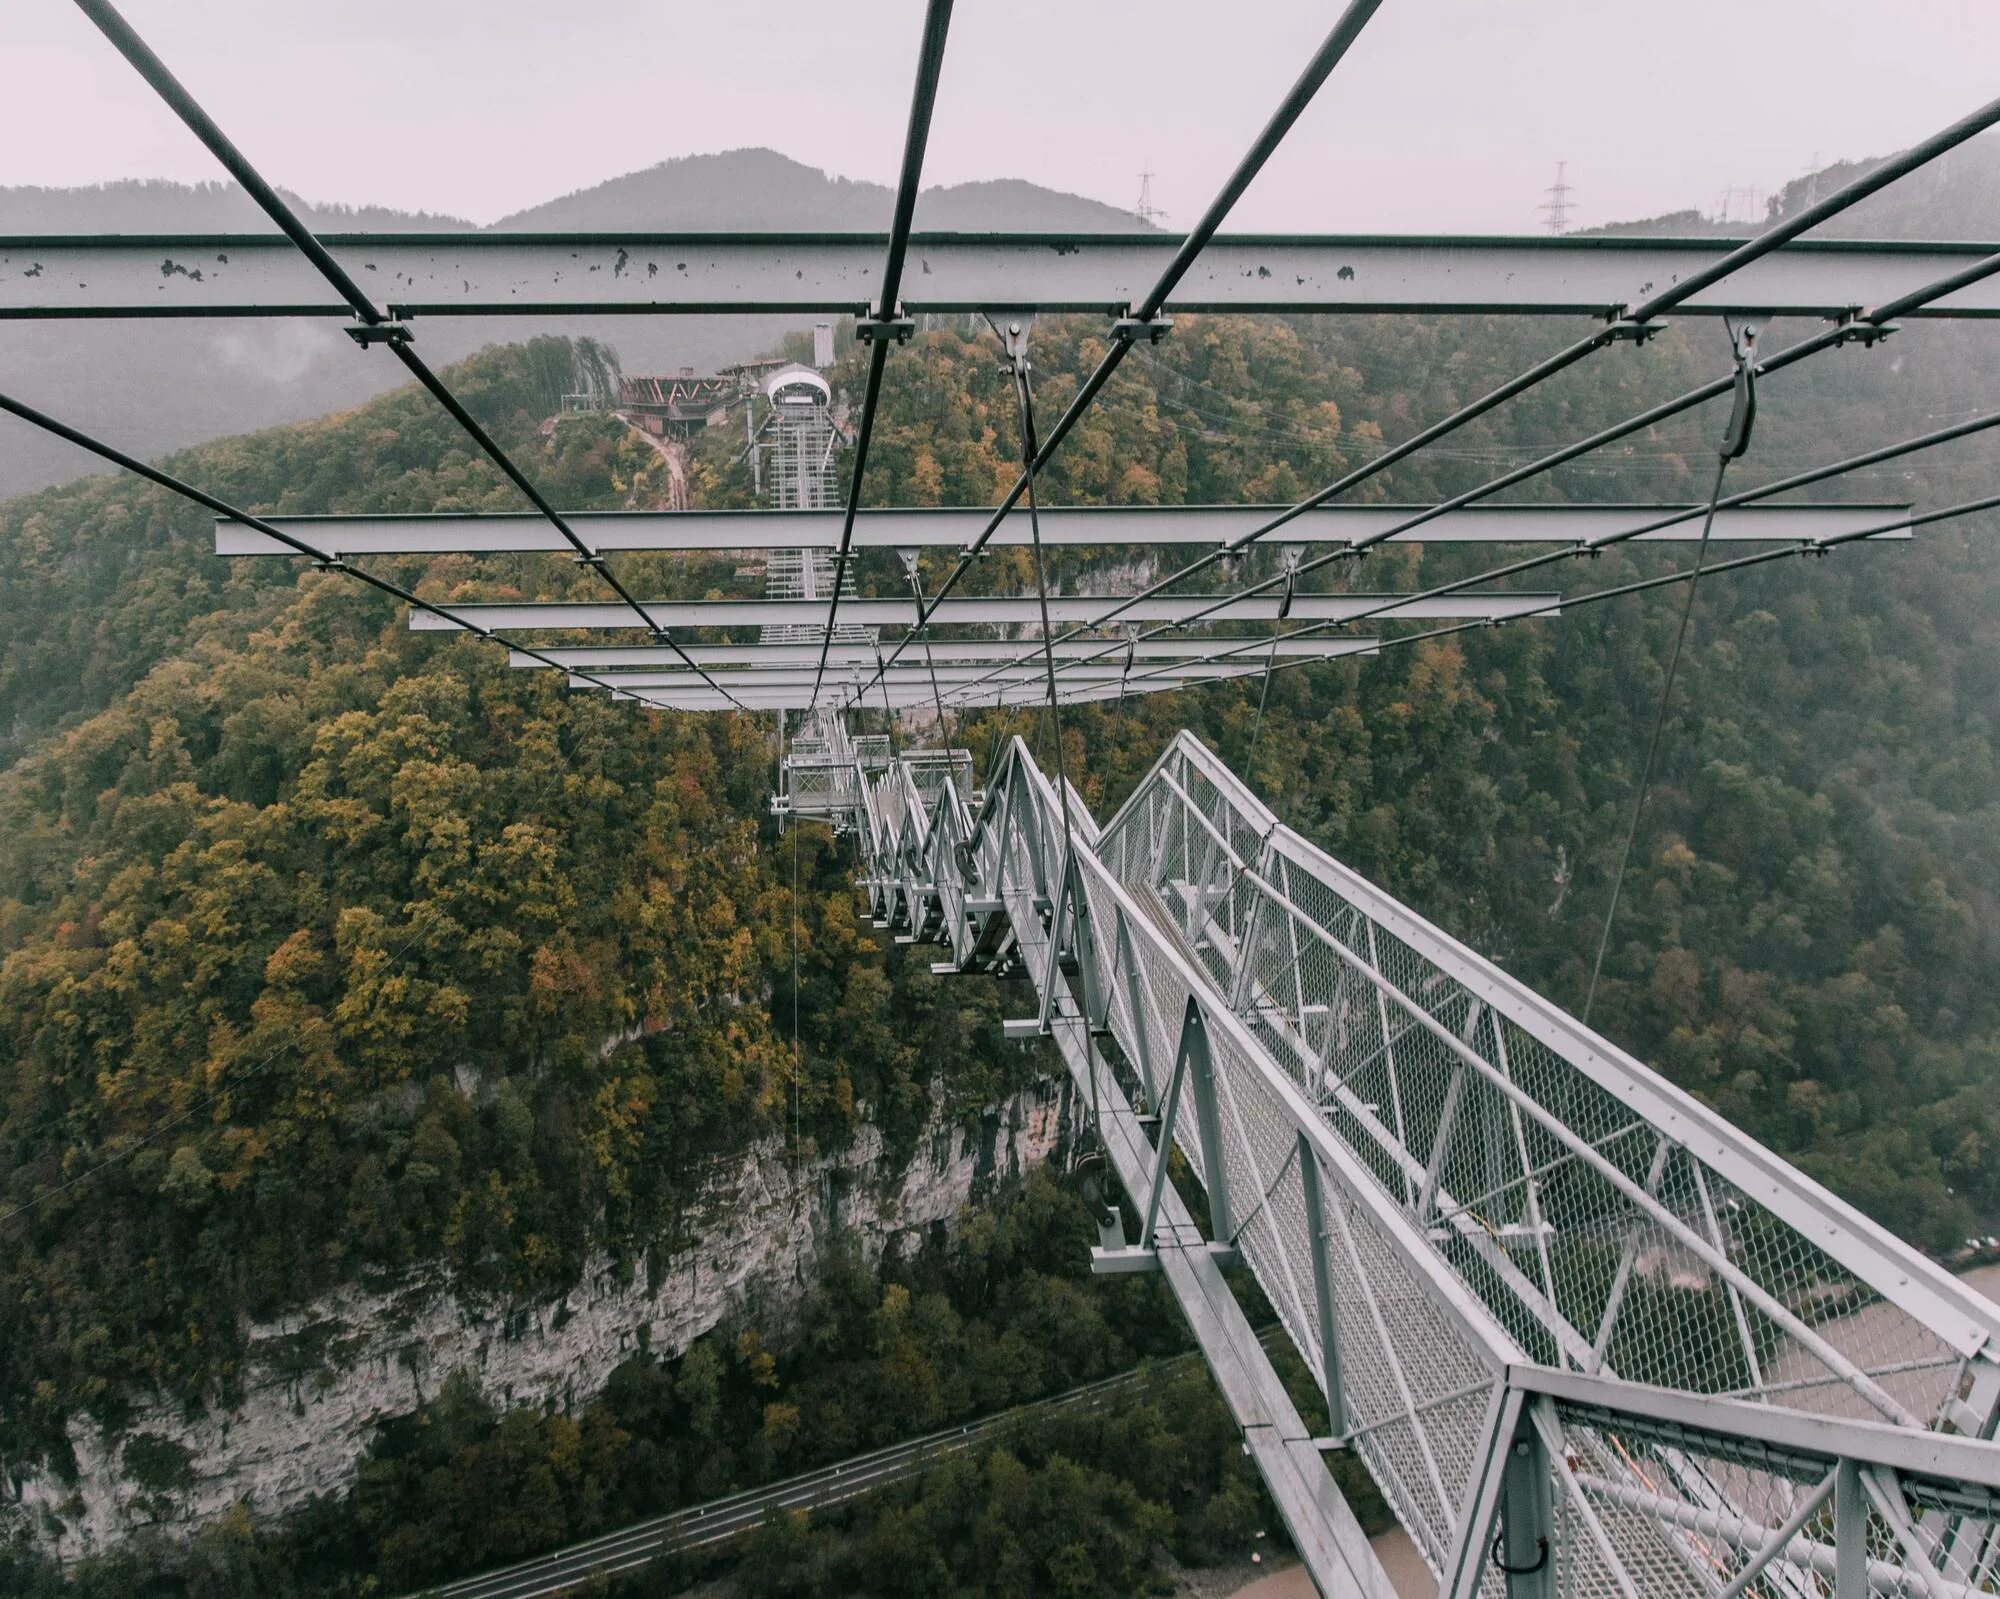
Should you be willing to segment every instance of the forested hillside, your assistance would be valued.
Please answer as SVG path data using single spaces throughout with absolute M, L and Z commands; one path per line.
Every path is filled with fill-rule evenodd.
M 832 1144 L 869 1119 L 907 1140 L 931 1103 L 982 1104 L 1035 1063 L 998 1039 L 1001 995 L 883 955 L 857 926 L 840 858 L 813 830 L 802 835 L 800 1064 L 792 1066 L 791 870 L 762 811 L 773 758 L 769 720 L 646 714 L 508 667 L 495 648 L 409 632 L 391 605 L 335 575 L 212 557 L 207 516 L 144 484 L 99 477 L 0 506 L 0 1220 L 0 1459 L 61 1455 L 70 1414 L 115 1417 L 134 1382 L 195 1398 L 230 1391 L 243 1325 L 339 1282 L 437 1261 L 470 1293 L 504 1298 L 565 1283 L 593 1246 L 631 1257 L 671 1237 L 701 1159 L 772 1131 Z M 1915 1240 L 1942 1249 L 2000 1217 L 2000 574 L 1992 517 L 1706 584 L 1594 1023 Z M 1070 713 L 1071 767 L 1108 808 L 1184 723 L 1212 741 L 1298 827 L 1564 1004 L 1578 1005 L 1676 614 L 1658 592 L 1532 624 L 1280 674 L 1253 750 L 1255 683 Z M 1572 337 L 1542 321 L 1190 318 L 1126 366 L 1048 474 L 1044 503 L 1285 500 L 1306 492 Z M 336 417 L 185 451 L 170 469 L 259 510 L 516 509 L 511 492 L 421 395 L 403 390 Z M 1982 330 L 1915 328 L 1774 377 L 1738 487 L 2000 404 Z M 871 502 L 989 504 L 1013 477 L 1018 432 L 991 336 L 931 330 L 895 356 L 867 484 Z M 1721 332 L 1691 318 L 1642 350 L 1614 348 L 1365 490 L 1412 501 L 1453 491 L 1726 368 Z M 537 430 L 571 379 L 572 347 L 551 339 L 477 355 L 451 381 L 562 506 L 652 505 L 659 457 L 609 416 Z M 1707 412 L 1540 480 L 1518 497 L 1687 501 L 1705 490 L 1719 418 Z M 384 562 L 438 598 L 583 594 L 587 573 L 529 558 Z M 2000 451 L 1977 439 L 1830 490 L 1938 505 L 1992 489 Z M 1069 318 L 1035 330 L 1040 398 L 1051 416 L 1102 352 L 1100 322 Z M 730 561 L 623 560 L 645 594 L 756 592 Z M 1372 556 L 1350 580 L 1380 590 L 1467 571 L 1468 555 L 1407 545 Z M 1661 549 L 1554 568 L 1564 589 L 1602 588 L 1677 560 Z M 697 500 L 720 506 L 749 497 L 728 438 L 697 452 Z M 969 716 L 954 730 L 983 757 L 1002 731 L 1045 732 L 1020 713 Z M 985 562 L 979 583 L 1026 589 L 1018 551 Z M 863 582 L 901 592 L 886 564 Z M 836 377 L 858 391 L 858 351 Z

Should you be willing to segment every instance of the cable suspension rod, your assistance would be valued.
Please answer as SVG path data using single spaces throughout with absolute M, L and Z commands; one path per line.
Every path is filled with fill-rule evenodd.
M 1424 590 L 1414 598 L 1434 599 L 1560 561 L 1596 555 L 1604 549 L 1707 513 L 1709 525 L 1717 509 L 1742 505 L 1974 432 L 2000 421 L 1998 412 L 1903 443 L 1885 447 L 1703 505 L 1696 505 L 1650 523 L 1597 536 L 1570 547 L 1541 552 Z M 1369 547 L 1653 423 L 1729 392 L 1734 374 L 1704 384 L 1641 415 L 1434 506 L 1345 549 L 1317 556 L 1297 567 L 1297 576 L 1311 572 L 1351 552 Z M 1975 268 L 1968 268 L 1836 327 L 1830 328 L 1753 365 L 1753 377 L 1767 376 L 1857 337 L 1869 342 L 1881 337 L 1895 315 L 1954 291 Z M 1235 597 L 1249 598 L 1289 582 L 1284 575 L 1251 585 Z M 2000 253 L 1976 263 L 1976 277 L 2000 273 Z M 1357 623 L 1383 614 L 1385 607 L 1375 606 L 1352 618 Z M 1213 611 L 1195 614 L 1176 626 L 1193 626 Z M 1325 627 L 1323 623 L 1296 630 L 1309 635 Z M 1151 639 L 1164 630 L 1157 626 L 1140 636 Z M 1227 653 L 1244 653 L 1243 645 Z
M 1607 345 L 1629 336 L 1642 343 L 1647 334 L 1646 325 L 1667 309 L 1798 237 L 1802 232 L 1844 210 L 1999 121 L 2000 100 L 1995 100 L 1838 190 L 1794 218 L 1778 223 L 1700 272 L 1505 383 L 1234 540 L 1162 578 L 1087 625 L 1080 624 L 1061 637 L 1065 640 L 1111 622 L 1131 604 L 1152 596 L 1221 561 L 1229 559 L 1304 514 L 1336 498 Z M 1891 301 L 1873 313 L 1883 321 L 1991 274 L 1996 264 L 1987 257 L 1935 283 Z M 1335 558 L 1352 558 L 1390 534 L 1357 542 Z
M 664 630 L 652 626 L 643 609 L 598 553 L 584 542 L 534 484 L 412 348 L 408 328 L 390 322 L 280 194 L 262 175 L 109 0 L 77 0 L 76 4 L 352 308 L 365 327 L 380 332 L 356 340 L 364 345 L 382 342 L 525 497 L 564 536 L 582 564 L 593 569 L 660 642 L 675 650 L 697 671 L 708 677 Z M 710 678 L 711 685 L 727 697 L 729 692 Z
M 1950 519 L 2000 508 L 2000 493 L 1929 511 L 1907 515 L 1873 526 L 1798 544 L 1768 549 L 1699 568 L 1703 579 L 1788 558 L 1823 555 L 1838 547 L 1908 529 L 1912 530 Z M 1508 618 L 1463 622 L 1381 639 L 1376 653 L 1516 621 L 1535 620 L 1560 613 L 1565 616 L 1583 607 L 1690 581 L 1696 576 L 1696 569 L 1691 567 L 1561 599 Z M 1280 671 L 1312 663 L 1306 658 L 1289 658 L 1275 668 Z
M 1178 251 L 1146 297 L 1113 328 L 1113 343 L 1042 441 L 1031 463 L 1036 472 L 1043 470 L 1129 352 L 1134 340 L 1146 335 L 1170 295 L 1236 203 L 1379 8 L 1383 0 L 1350 0 L 1348 7 Z M 1015 481 L 982 530 L 960 554 L 931 600 L 931 611 L 951 594 L 1029 484 L 1026 470 Z M 900 641 L 884 664 L 893 665 L 905 644 Z
M 424 599 L 402 585 L 329 555 L 273 524 L 0 391 L 0 409 L 217 514 L 237 519 L 308 557 L 323 569 L 352 576 L 362 583 L 413 608 L 441 618 L 483 640 L 505 646 L 558 671 L 566 671 L 614 694 L 618 689 L 615 679 L 564 665 L 554 657 L 446 607 Z
M 815 705 L 833 638 L 844 578 L 850 561 L 853 535 L 890 344 L 908 333 L 899 317 L 900 291 L 952 10 L 952 0 L 928 0 L 880 294 L 872 316 L 863 326 L 872 346 L 862 411 L 858 425 L 840 542 L 832 564 L 832 588 L 814 691 Z

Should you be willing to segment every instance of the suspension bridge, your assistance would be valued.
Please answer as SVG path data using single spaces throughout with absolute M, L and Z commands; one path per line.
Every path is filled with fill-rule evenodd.
M 1249 678 L 1540 617 L 1853 544 L 1880 544 L 2000 503 L 2000 495 L 1938 508 L 1772 499 L 2000 425 L 1992 412 L 1727 493 L 1767 377 L 1835 350 L 1871 351 L 1910 319 L 2000 316 L 2000 252 L 1983 243 L 1898 244 L 1807 235 L 2000 121 L 1997 100 L 1745 240 L 1360 238 L 1223 235 L 1223 221 L 1383 3 L 1351 3 L 1186 236 L 918 235 L 912 222 L 953 5 L 929 0 L 888 235 L 316 235 L 107 0 L 77 3 L 264 211 L 282 236 L 0 238 L 0 317 L 340 317 L 357 344 L 399 360 L 524 496 L 523 516 L 260 517 L 5 394 L 0 407 L 209 508 L 222 555 L 304 557 L 408 604 L 414 628 L 466 632 L 510 650 L 512 662 L 652 710 L 776 713 L 781 821 L 851 833 L 874 920 L 950 974 L 1024 976 L 1036 1001 L 1007 1031 L 1051 1041 L 1077 1084 L 1124 1202 L 1104 1207 L 1095 1270 L 1157 1273 L 1178 1306 L 1320 1591 L 1388 1599 L 1389 1582 L 1323 1463 L 1328 1449 L 1355 1450 L 1447 1594 L 1959 1599 L 2000 1585 L 2000 1310 L 1652 1071 L 1289 829 L 1212 751 L 1182 732 L 1114 815 L 1099 821 L 1060 767 L 1049 773 L 1017 739 L 984 772 L 944 738 L 953 709 L 1072 705 Z M 851 314 L 869 355 L 843 507 L 795 512 L 583 514 L 558 510 L 416 350 L 422 319 L 450 315 L 667 314 L 697 310 Z M 1036 481 L 1132 351 L 1171 336 L 1173 312 L 1569 316 L 1579 330 L 1552 354 L 1290 505 L 1107 510 L 1039 505 Z M 885 367 L 924 311 L 985 313 L 1010 371 L 1024 445 L 1019 476 L 997 506 L 972 512 L 863 507 Z M 1370 480 L 1603 351 L 1641 351 L 1669 316 L 1728 319 L 1733 359 L 1709 381 L 1443 501 L 1405 506 L 1343 503 Z M 1574 506 L 1484 503 L 1567 462 L 1719 399 L 1731 405 L 1705 504 Z M 796 550 L 832 560 L 824 596 L 693 600 L 636 593 L 617 567 L 629 551 Z M 446 604 L 361 563 L 377 555 L 540 551 L 572 557 L 602 599 Z M 1526 548 L 1478 575 L 1403 594 L 1314 589 L 1311 574 L 1408 540 Z M 1103 356 L 1046 430 L 1034 414 L 1032 335 L 1038 313 L 1103 315 Z M 1689 565 L 1617 587 L 1571 593 L 1495 585 L 1633 540 L 1692 545 Z M 1321 1386 L 1330 1428 L 1309 1428 L 1276 1376 L 1225 1271 L 1247 1265 Z M 1133 593 L 1051 593 L 1044 551 L 1076 545 L 1136 551 L 1171 568 Z M 1033 595 L 981 592 L 980 556 L 1007 543 L 1031 550 Z M 884 592 L 860 592 L 855 563 L 891 551 L 904 557 Z M 1818 330 L 1773 352 L 1759 334 L 1772 317 L 1812 318 Z M 937 744 L 896 743 L 899 712 L 934 711 Z

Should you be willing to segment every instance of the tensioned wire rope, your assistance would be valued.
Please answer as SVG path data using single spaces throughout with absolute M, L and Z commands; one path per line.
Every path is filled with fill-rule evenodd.
M 1586 997 L 1579 1020 L 1588 1025 L 1632 850 L 1642 820 L 1707 555 L 1711 533 L 1728 466 L 1747 451 L 1755 422 L 1754 327 L 1730 331 L 1737 369 L 1734 405 L 1718 449 L 1717 464 L 1695 557 L 1633 803 L 1628 827 L 1613 875 Z
M 1701 270 L 1680 281 L 1376 457 L 1348 471 L 1324 487 L 1256 527 L 1119 602 L 1094 620 L 1072 626 L 1059 643 L 1105 625 L 1139 602 L 1156 595 L 1216 563 L 1234 560 L 1250 547 L 1302 515 L 1341 496 L 1400 461 L 1410 457 L 1603 348 L 1627 338 L 1643 341 L 1656 330 L 1658 317 L 2000 121 L 2000 100 L 1994 100 L 1851 182 L 1791 218 L 1778 222 Z M 1328 558 L 1353 559 L 1392 534 L 1389 530 L 1356 543 Z M 1956 289 L 1992 269 L 1981 262 L 1941 281 Z M 1632 432 L 1673 412 L 1658 407 L 1624 429 Z M 1483 492 L 1494 492 L 1533 473 L 1523 471 L 1489 485 Z M 1607 431 L 1587 446 L 1594 449 L 1624 433 Z M 1700 398 L 1725 393 L 1734 379 L 1725 379 Z M 1115 647 L 1067 664 L 1077 667 L 1115 651 Z M 1071 407 L 1095 392 L 1087 384 Z M 1560 462 L 1552 455 L 1541 469 Z M 1584 453 L 1580 448 L 1559 457 Z
M 840 542 L 832 563 L 832 591 L 808 710 L 816 708 L 830 653 L 845 575 L 851 558 L 852 540 L 891 343 L 899 337 L 894 325 L 900 311 L 899 297 L 952 9 L 952 0 L 928 0 L 888 242 L 874 316 L 868 320 L 872 344 L 861 415 L 857 426 Z
M 1037 470 L 1043 469 L 1139 339 L 1158 336 L 1165 328 L 1160 318 L 1168 300 L 1221 225 L 1378 10 L 1382 0 L 1351 0 L 1297 79 L 1145 297 L 1113 325 L 1110 346 L 1042 441 L 1033 464 Z M 963 578 L 1029 485 L 1025 470 L 1015 481 L 978 535 L 959 555 L 927 607 L 918 611 L 918 626 L 905 633 L 879 671 L 891 666 Z
M 1706 383 L 1492 481 L 1442 501 L 1347 547 L 1305 561 L 1291 578 L 1362 552 L 1667 417 L 1696 407 L 1729 391 L 1739 381 L 1735 374 Z M 1751 379 L 1781 370 L 1855 338 L 1871 343 L 1887 335 L 1896 318 L 2000 271 L 2000 252 L 1826 329 L 1750 367 Z M 1411 595 L 1399 596 L 1334 623 L 1317 623 L 1297 631 L 1311 635 L 1385 615 L 1413 603 L 1459 592 L 1475 585 L 1580 556 L 1684 522 L 1703 513 L 1698 504 L 1640 526 L 1529 556 Z M 1157 626 L 1139 636 L 1150 638 L 1199 623 L 1230 603 L 1268 591 L 1286 578 L 1263 579 L 1173 624 Z M 1777 485 L 1720 502 L 1726 508 L 1780 492 Z M 1979 430 L 1984 421 L 1935 431 L 1940 440 Z M 1219 662 L 1259 646 L 1237 646 L 1210 658 Z M 1867 454 L 1871 464 L 1903 450 L 1894 448 Z M 1812 477 L 1804 473 L 1782 486 L 1796 486 Z
M 382 343 L 527 500 L 561 534 L 580 564 L 595 572 L 655 639 L 673 650 L 687 666 L 738 709 L 746 708 L 653 619 L 609 566 L 604 556 L 579 537 L 566 519 L 412 347 L 410 329 L 386 316 L 109 0 L 75 0 L 79 8 L 299 250 L 353 311 L 361 325 L 348 330 L 360 344 Z

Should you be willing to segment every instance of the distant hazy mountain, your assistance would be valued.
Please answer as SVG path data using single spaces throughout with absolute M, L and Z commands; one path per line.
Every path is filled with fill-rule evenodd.
M 275 231 L 259 207 L 234 183 L 215 182 L 189 185 L 163 180 L 123 180 L 75 188 L 0 187 L 0 232 L 11 234 L 113 234 L 199 232 L 269 233 Z M 285 198 L 316 231 L 472 231 L 475 225 L 457 217 L 372 206 L 316 205 L 282 189 Z
M 405 381 L 399 365 L 355 348 L 333 320 L 266 321 L 0 323 L 0 387 L 146 457 L 204 440 L 342 410 Z M 884 185 L 835 178 L 769 150 L 757 148 L 667 161 L 504 218 L 494 228 L 519 231 L 662 230 L 872 230 L 886 228 L 894 196 Z M 706 368 L 766 350 L 800 321 L 782 316 L 573 319 L 533 326 L 511 320 L 436 319 L 418 329 L 419 346 L 434 365 L 449 362 L 483 345 L 550 331 L 593 336 L 615 347 L 630 371 Z M 269 222 L 235 185 L 132 181 L 74 189 L 0 188 L 0 233 L 270 232 Z M 1141 226 L 1129 213 L 1080 197 L 1009 179 L 927 191 L 920 201 L 917 226 L 938 229 L 1131 230 Z M 8 418 L 0 417 L 0 499 L 96 469 L 94 459 Z M 370 207 L 315 206 L 295 199 L 308 223 L 321 231 L 471 231 L 464 219 Z
M 760 148 L 671 160 L 559 198 L 502 219 L 493 226 L 498 231 L 598 231 L 622 228 L 662 230 L 886 230 L 893 210 L 893 189 L 881 184 L 834 177 L 774 151 Z M 999 180 L 924 190 L 914 219 L 917 229 L 968 231 L 1044 229 L 1072 231 L 1148 231 L 1131 213 L 1100 202 L 1016 180 Z
M 2000 138 L 1990 134 L 1975 139 L 1845 211 L 1826 227 L 1826 236 L 1845 238 L 1958 239 L 2000 241 Z M 1768 200 L 1767 212 L 1770 222 L 1793 216 L 1880 164 L 1877 158 L 1836 164 L 1791 181 Z M 1691 210 L 1584 230 L 1589 233 L 1689 237 L 1717 235 L 1740 237 L 1756 229 L 1742 220 L 1719 224 Z

